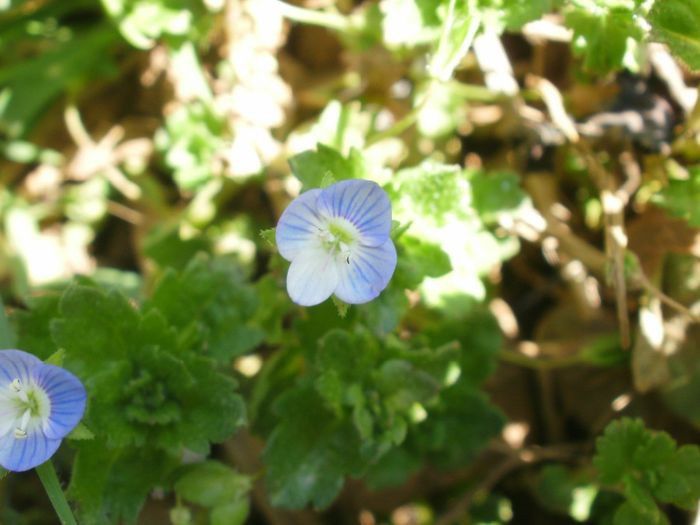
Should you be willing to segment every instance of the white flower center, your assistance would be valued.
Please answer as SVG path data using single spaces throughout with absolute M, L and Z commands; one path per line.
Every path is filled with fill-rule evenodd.
M 330 253 L 335 255 L 345 263 L 350 264 L 353 250 L 357 244 L 360 235 L 356 227 L 350 222 L 343 218 L 335 217 L 327 222 L 324 226 L 319 229 L 318 236 L 323 246 Z
M 44 390 L 34 382 L 23 383 L 19 378 L 15 378 L 5 389 L 0 390 L 0 437 L 11 431 L 16 439 L 25 439 L 29 433 L 41 426 L 47 420 L 50 413 L 51 405 L 50 399 Z

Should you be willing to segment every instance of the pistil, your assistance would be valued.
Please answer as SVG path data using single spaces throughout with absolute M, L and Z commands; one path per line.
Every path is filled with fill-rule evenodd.
M 336 222 L 330 222 L 327 226 L 319 231 L 319 236 L 325 248 L 331 253 L 337 255 L 348 264 L 350 264 L 350 258 L 352 254 L 352 246 L 354 245 L 356 236 L 352 231 L 343 224 L 339 224 Z
M 41 394 L 34 389 L 26 387 L 19 378 L 15 378 L 8 386 L 12 393 L 10 396 L 10 402 L 14 404 L 15 413 L 14 418 L 15 422 L 13 434 L 16 439 L 26 439 L 28 434 L 28 428 L 33 417 L 41 417 Z

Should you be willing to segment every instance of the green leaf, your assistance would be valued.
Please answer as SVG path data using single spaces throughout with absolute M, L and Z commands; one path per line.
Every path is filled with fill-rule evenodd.
M 543 467 L 539 473 L 535 488 L 537 500 L 543 507 L 556 513 L 569 516 L 579 522 L 598 522 L 592 514 L 596 514 L 600 510 L 593 507 L 601 504 L 601 493 L 597 484 L 592 477 L 592 473 L 587 469 L 575 469 L 559 464 L 551 464 Z
M 71 286 L 62 296 L 59 307 L 61 319 L 55 319 L 51 324 L 51 331 L 57 346 L 67 349 L 67 357 L 74 362 L 79 373 L 85 370 L 99 370 L 106 357 L 113 360 L 127 357 L 134 338 L 141 334 L 135 328 L 141 323 L 136 311 L 121 294 L 115 291 L 105 293 L 95 288 L 83 286 Z
M 183 350 L 178 342 L 184 337 L 168 326 L 164 317 L 157 309 L 151 307 L 144 316 L 129 304 L 120 293 L 82 286 L 74 286 L 66 290 L 60 302 L 59 317 L 52 322 L 52 332 L 57 345 L 65 349 L 67 367 L 76 371 L 88 389 L 89 399 L 86 424 L 114 448 L 133 444 L 175 451 L 184 446 L 198 452 L 207 452 L 211 442 L 220 442 L 230 435 L 245 420 L 243 401 L 235 392 L 236 385 L 232 378 L 217 371 L 212 361 L 198 355 L 189 348 Z
M 50 333 L 50 320 L 57 315 L 60 295 L 51 293 L 34 297 L 28 300 L 27 309 L 15 309 L 11 314 L 10 319 L 18 336 L 17 346 L 43 360 L 48 358 L 56 349 Z
M 589 343 L 584 345 L 579 354 L 582 360 L 596 366 L 607 367 L 616 366 L 628 362 L 630 354 L 621 348 L 619 334 L 615 333 L 607 334 L 598 336 Z
M 201 348 L 204 353 L 224 363 L 252 349 L 262 341 L 265 333 L 252 323 L 258 304 L 254 288 L 244 282 L 241 272 L 234 261 L 225 259 L 211 259 L 201 255 L 194 258 L 182 273 L 167 271 L 156 286 L 151 299 L 144 306 L 145 313 L 153 310 L 161 313 L 169 324 L 183 334 L 190 334 L 183 342 L 191 348 Z
M 427 277 L 439 277 L 446 274 L 453 269 L 448 255 L 443 251 L 439 245 L 406 234 L 402 236 L 399 242 L 399 266 L 394 279 L 399 279 L 405 288 L 414 289 Z
M 670 179 L 668 186 L 652 197 L 654 202 L 663 207 L 672 214 L 684 218 L 691 226 L 700 227 L 700 206 L 697 205 L 700 200 L 700 167 L 689 168 L 689 178 L 685 180 Z
M 217 167 L 216 156 L 225 149 L 227 128 L 225 120 L 210 103 L 204 100 L 197 100 L 181 107 L 167 116 L 164 128 L 159 129 L 155 136 L 156 147 L 163 153 L 165 163 L 173 172 L 175 181 L 181 189 L 189 190 L 201 188 L 223 173 Z
M 293 174 L 302 183 L 304 191 L 310 189 L 323 187 L 324 181 L 328 181 L 329 177 L 336 181 L 354 178 L 363 178 L 367 172 L 367 168 L 361 154 L 356 150 L 352 150 L 347 158 L 336 150 L 319 142 L 316 151 L 311 150 L 300 153 L 289 159 L 289 163 Z
M 550 11 L 553 6 L 553 0 L 478 0 L 479 11 L 481 11 L 484 25 L 499 33 L 506 29 L 510 31 L 518 31 L 528 22 L 538 19 L 544 14 Z
M 520 207 L 529 203 L 527 196 L 520 186 L 520 180 L 516 174 L 509 172 L 497 172 L 488 174 L 478 173 L 474 175 L 471 182 L 472 186 L 473 204 L 475 209 L 485 223 L 494 223 L 503 215 L 517 211 Z
M 276 232 L 275 228 L 266 229 L 260 230 L 259 234 L 262 239 L 272 248 L 276 248 Z
M 522 197 L 521 189 L 509 178 L 505 188 L 498 184 L 492 189 L 497 193 L 492 197 L 487 197 L 485 187 L 479 187 L 479 203 L 483 203 L 484 217 L 480 216 L 475 206 L 473 195 L 473 183 L 487 185 L 490 180 L 502 182 L 502 174 L 489 175 L 476 170 L 464 170 L 458 166 L 441 164 L 428 160 L 417 166 L 398 171 L 386 187 L 393 204 L 393 215 L 398 221 L 411 222 L 410 232 L 411 236 L 425 242 L 437 244 L 448 255 L 453 270 L 439 277 L 426 279 L 420 288 L 421 295 L 426 304 L 458 317 L 466 313 L 485 297 L 487 291 L 481 278 L 497 264 L 515 254 L 519 246 L 517 239 L 512 236 L 496 235 L 485 221 L 486 218 L 512 218 L 532 204 Z M 402 267 L 397 268 L 397 277 L 401 276 Z
M 625 493 L 631 506 L 637 511 L 651 515 L 656 507 L 652 496 L 664 502 L 670 502 L 688 509 L 694 508 L 700 496 L 700 447 L 687 445 L 677 449 L 675 441 L 666 433 L 647 430 L 641 420 L 624 418 L 608 425 L 602 437 L 597 439 L 594 463 L 600 473 L 600 480 L 606 484 L 623 484 Z
M 211 251 L 212 243 L 210 239 L 203 235 L 182 239 L 178 228 L 170 225 L 164 226 L 155 226 L 147 236 L 143 250 L 145 256 L 151 259 L 162 268 L 172 268 L 180 272 L 186 267 L 198 253 Z
M 667 519 L 657 507 L 654 512 L 645 512 L 638 509 L 630 502 L 626 502 L 619 506 L 613 517 L 613 525 L 664 525 L 668 523 Z
M 49 105 L 67 89 L 75 89 L 85 82 L 99 78 L 114 71 L 110 49 L 119 39 L 118 34 L 107 24 L 94 24 L 89 31 L 75 31 L 66 27 L 59 27 L 55 29 L 66 31 L 69 38 L 54 40 L 55 46 L 49 46 L 46 51 L 35 56 L 26 56 L 0 69 L 0 83 L 7 98 L 6 103 L 0 103 L 0 130 L 12 138 L 20 137 L 26 135 L 42 116 Z
M 393 411 L 406 413 L 416 403 L 424 402 L 436 396 L 441 386 L 438 380 L 429 373 L 412 363 L 402 359 L 390 359 L 383 362 L 376 372 L 376 389 L 383 396 L 385 404 Z
M 175 483 L 174 488 L 178 495 L 188 501 L 207 508 L 212 508 L 246 498 L 251 488 L 252 483 L 250 477 L 241 474 L 229 467 L 219 462 L 211 460 L 185 467 Z
M 187 0 L 142 0 L 138 1 L 126 0 L 101 0 L 108 15 L 112 17 L 117 24 L 124 38 L 133 46 L 142 49 L 148 49 L 152 47 L 157 39 L 166 36 L 185 36 L 191 31 L 191 27 L 196 20 L 195 16 L 201 16 L 205 13 L 200 4 Z
M 95 438 L 94 434 L 85 424 L 81 422 L 68 434 L 67 439 L 74 440 L 91 440 Z
M 603 435 L 596 440 L 596 455 L 593 462 L 600 472 L 600 478 L 603 483 L 614 484 L 621 482 L 627 472 L 636 468 L 635 459 L 638 450 L 647 445 L 651 437 L 641 420 L 625 418 L 621 420 L 614 421 L 607 426 Z
M 656 0 L 648 16 L 648 20 L 652 27 L 652 39 L 668 44 L 673 54 L 680 58 L 692 69 L 700 70 L 700 4 L 695 0 Z
M 344 319 L 346 316 L 350 307 L 350 305 L 344 302 L 338 298 L 334 295 L 332 297 L 332 301 L 337 310 L 339 317 Z
M 5 312 L 5 307 L 0 296 L 0 349 L 10 349 L 15 347 L 16 343 L 16 337 Z
M 669 502 L 689 510 L 695 508 L 700 497 L 700 447 L 689 445 L 684 445 L 678 449 L 674 455 L 660 469 L 661 476 L 654 488 L 654 495 L 663 502 Z
M 63 349 L 59 349 L 48 357 L 45 361 L 45 363 L 60 367 L 62 367 L 65 356 L 65 352 Z
M 424 333 L 430 346 L 437 347 L 456 342 L 460 345 L 460 352 L 457 360 L 459 365 L 456 371 L 460 383 L 466 383 L 473 386 L 478 386 L 494 372 L 498 363 L 498 354 L 502 345 L 502 336 L 497 322 L 493 315 L 483 307 L 475 310 L 465 317 L 435 322 L 426 328 Z
M 274 275 L 269 274 L 264 276 L 255 283 L 255 291 L 258 298 L 258 307 L 254 317 L 251 321 L 252 325 L 259 327 L 265 334 L 265 340 L 269 343 L 274 343 L 281 342 L 289 336 L 284 329 L 283 324 L 285 318 L 289 311 L 293 308 L 292 304 L 289 300 L 284 286 L 280 284 Z
M 568 514 L 569 509 L 573 501 L 573 494 L 577 484 L 572 477 L 570 470 L 561 464 L 551 464 L 542 468 L 538 475 L 536 490 L 536 495 L 539 502 L 546 508 L 562 514 Z
M 330 504 L 343 486 L 345 475 L 359 475 L 365 464 L 359 456 L 361 441 L 349 422 L 338 420 L 326 408 L 312 387 L 302 386 L 285 393 L 279 401 L 277 408 L 282 420 L 269 438 L 264 454 L 264 461 L 267 466 L 266 481 L 272 505 L 289 508 L 301 508 L 310 503 L 317 508 L 324 508 Z
M 447 165 L 428 160 L 415 167 L 403 169 L 396 173 L 387 189 L 391 197 L 397 212 L 395 214 L 402 223 L 427 218 L 440 225 L 446 224 L 450 220 L 467 218 L 470 213 L 470 198 L 469 174 L 456 165 Z M 414 227 L 410 229 L 413 233 Z
M 69 497 L 77 502 L 79 507 L 78 518 L 87 523 L 103 524 L 107 521 L 102 505 L 106 486 L 112 466 L 118 456 L 118 451 L 107 449 L 102 442 L 94 440 L 88 440 L 79 443 L 78 449 L 73 466 L 71 480 L 68 490 Z
M 573 48 L 576 53 L 584 56 L 584 67 L 594 72 L 604 73 L 623 67 L 626 53 L 631 52 L 628 39 L 639 41 L 643 38 L 644 32 L 637 22 L 640 0 L 572 0 L 564 10 L 566 23 L 574 32 Z
M 321 375 L 331 371 L 337 373 L 340 380 L 344 383 L 350 384 L 362 381 L 374 368 L 379 358 L 380 351 L 376 342 L 370 335 L 365 332 L 354 334 L 339 330 L 331 330 L 319 343 L 319 347 L 316 357 L 316 366 Z
M 250 510 L 250 504 L 248 500 L 240 500 L 222 504 L 212 509 L 210 517 L 210 525 L 243 525 L 248 517 Z
M 403 269 L 407 267 L 403 259 L 399 257 L 396 271 L 387 288 L 374 300 L 363 305 L 359 305 L 354 308 L 361 317 L 366 327 L 378 335 L 387 335 L 396 329 L 409 308 L 409 302 L 402 284 L 405 280 L 402 276 Z M 407 268 L 408 272 L 412 272 L 412 268 Z
M 75 462 L 68 493 L 70 497 L 78 503 L 78 516 L 80 523 L 88 523 L 98 525 L 113 523 L 135 524 L 141 508 L 153 487 L 158 485 L 162 486 L 180 463 L 181 452 L 174 454 L 147 448 L 109 449 L 102 440 L 93 440 L 73 442 L 77 449 Z
M 467 385 L 458 384 L 446 390 L 440 397 L 437 406 L 431 409 L 427 424 L 418 426 L 414 434 L 409 436 L 409 443 L 428 456 L 434 463 L 443 468 L 452 468 L 469 463 L 501 430 L 506 419 L 501 412 L 487 401 L 486 397 L 480 392 Z
M 632 476 L 628 475 L 623 478 L 624 491 L 629 503 L 638 511 L 643 513 L 652 515 L 658 512 L 658 509 L 654 500 L 648 489 L 640 482 Z
M 379 490 L 385 488 L 398 486 L 402 484 L 414 473 L 422 466 L 422 460 L 419 456 L 404 448 L 394 448 L 384 455 L 375 463 L 371 465 L 364 479 L 370 489 L 375 490 Z

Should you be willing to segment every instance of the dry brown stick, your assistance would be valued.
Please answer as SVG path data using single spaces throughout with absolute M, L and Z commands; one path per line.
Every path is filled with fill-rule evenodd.
M 565 109 L 562 96 L 557 87 L 546 79 L 530 75 L 526 79 L 526 83 L 538 91 L 546 105 L 553 122 L 581 155 L 595 184 L 600 192 L 605 218 L 605 247 L 606 255 L 611 271 L 608 279 L 615 291 L 617 316 L 620 327 L 620 339 L 623 348 L 630 348 L 630 324 L 627 309 L 627 292 L 624 263 L 627 240 L 624 230 L 624 207 L 626 203 L 617 193 L 613 186 L 610 175 L 598 159 L 587 142 L 578 133 L 574 122 Z
M 479 484 L 472 489 L 468 491 L 445 513 L 436 520 L 435 525 L 450 525 L 454 523 L 468 511 L 475 497 L 482 493 L 490 491 L 502 478 L 522 464 L 522 461 L 516 456 L 511 456 L 506 458 L 486 475 Z
M 482 494 L 489 492 L 506 476 L 520 467 L 549 460 L 570 461 L 577 461 L 592 450 L 592 442 L 574 443 L 565 443 L 544 447 L 533 446 L 522 449 L 514 449 L 503 443 L 495 442 L 490 445 L 491 452 L 498 452 L 507 456 L 484 476 L 479 483 L 465 493 L 443 514 L 436 520 L 434 525 L 451 525 L 468 512 L 474 500 Z
M 669 307 L 686 316 L 692 321 L 696 323 L 700 323 L 700 315 L 696 314 L 689 308 L 670 297 L 656 287 L 643 272 L 640 271 L 636 276 L 640 283 L 645 290 L 658 298 L 658 299 Z
M 611 267 L 610 276 L 615 293 L 617 317 L 620 328 L 621 346 L 626 349 L 630 347 L 630 327 L 627 306 L 627 290 L 625 274 L 624 261 L 627 244 L 627 237 L 625 233 L 623 216 L 624 204 L 611 188 L 606 188 L 601 193 L 605 222 L 605 246 L 607 257 Z

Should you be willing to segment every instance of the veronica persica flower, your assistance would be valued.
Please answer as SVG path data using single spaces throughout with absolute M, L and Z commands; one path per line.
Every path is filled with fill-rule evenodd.
M 72 374 L 62 368 L 44 363 L 33 355 L 19 350 L 0 350 L 0 463 L 6 470 L 20 472 L 36 467 L 49 459 L 55 452 L 63 439 L 78 423 L 83 415 L 86 402 L 86 391 L 81 382 Z
M 276 241 L 280 254 L 291 263 L 287 277 L 287 289 L 292 301 L 307 307 L 318 304 L 334 294 L 341 300 L 350 304 L 364 303 L 376 298 L 387 285 L 395 269 L 397 260 L 396 251 L 390 236 L 392 222 L 391 205 L 386 193 L 374 182 L 354 179 L 340 182 L 323 189 L 312 189 L 297 197 L 283 213 L 276 228 Z

